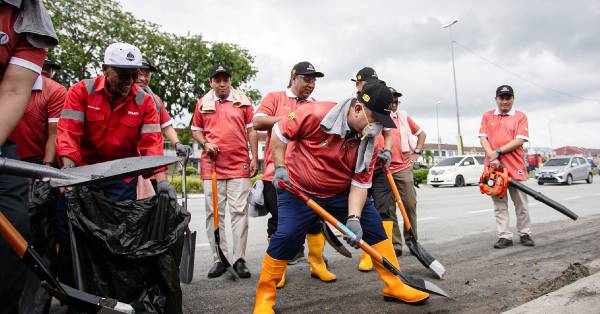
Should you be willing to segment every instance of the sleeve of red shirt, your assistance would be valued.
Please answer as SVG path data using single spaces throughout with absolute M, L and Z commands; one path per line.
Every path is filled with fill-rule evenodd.
M 252 121 L 254 113 L 254 110 L 252 106 L 248 105 L 249 106 L 244 106 L 246 107 L 244 112 L 245 114 L 245 126 L 246 128 L 250 128 L 253 127 L 253 123 Z
M 352 179 L 352 185 L 362 188 L 366 189 L 371 188 L 373 175 L 378 161 L 377 152 L 384 147 L 384 141 L 382 136 L 378 136 L 378 137 L 375 143 L 374 150 L 370 164 L 368 170 L 358 173 L 354 173 Z
M 166 108 L 162 100 L 158 96 L 154 96 L 157 97 L 161 110 L 159 116 L 160 124 L 161 128 L 165 128 L 173 124 L 173 121 L 171 117 L 166 110 Z
M 314 112 L 313 107 L 309 105 L 306 105 L 289 114 L 274 125 L 273 130 L 276 135 L 281 140 L 286 143 L 290 140 L 294 141 L 298 139 L 305 138 L 309 136 L 320 129 L 320 120 Z
M 275 116 L 276 112 L 276 98 L 274 93 L 270 93 L 265 96 L 265 97 L 261 102 L 255 114 L 257 116 Z
M 200 112 L 201 103 L 201 99 L 199 99 L 195 106 L 195 108 L 193 114 L 191 129 L 193 131 L 204 131 L 204 125 L 202 120 L 202 116 Z
M 71 87 L 67 93 L 62 112 L 58 124 L 56 143 L 57 157 L 60 163 L 60 157 L 65 157 L 75 162 L 76 165 L 80 165 L 82 161 L 80 153 L 81 141 L 84 131 L 85 109 L 87 93 L 84 81 L 82 81 Z
M 413 121 L 413 119 L 409 116 L 407 116 L 407 121 L 413 135 L 418 136 L 422 131 L 421 127 Z
M 528 135 L 529 137 L 528 128 L 528 119 L 526 115 L 521 113 L 521 117 L 518 122 L 517 127 L 516 139 L 521 139 L 525 141 L 528 141 Z
M 479 134 L 478 136 L 481 137 L 486 137 L 487 139 L 487 119 L 488 115 L 486 114 L 484 114 L 480 125 Z
M 48 123 L 56 123 L 58 122 L 63 109 L 67 93 L 66 87 L 59 85 L 49 96 L 47 105 L 48 115 Z
M 9 63 L 24 67 L 29 69 L 37 73 L 41 73 L 42 66 L 47 55 L 47 49 L 37 48 L 33 47 L 26 39 L 25 36 L 21 36 L 20 42 L 16 45 L 10 61 Z

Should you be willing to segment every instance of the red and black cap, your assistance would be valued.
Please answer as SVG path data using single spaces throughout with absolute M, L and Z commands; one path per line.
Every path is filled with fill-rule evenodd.
M 358 82 L 363 81 L 367 81 L 375 79 L 379 79 L 377 74 L 373 68 L 369 67 L 365 67 L 360 70 L 357 73 L 355 78 L 351 79 L 351 81 Z
M 514 96 L 514 92 L 512 87 L 508 85 L 500 85 L 496 90 L 496 96 L 507 95 L 509 95 Z
M 357 96 L 357 101 L 363 104 L 373 112 L 376 121 L 380 122 L 386 128 L 397 128 L 390 115 L 389 106 L 393 99 L 393 96 L 390 90 L 383 81 L 377 80 L 369 80 Z
M 314 67 L 310 62 L 305 61 L 297 63 L 292 69 L 291 72 L 292 76 L 293 75 L 313 76 L 314 77 L 324 77 L 324 73 L 316 71 Z
M 228 76 L 231 77 L 231 69 L 227 66 L 223 64 L 217 64 L 210 69 L 209 73 L 209 77 L 212 78 L 219 74 L 224 73 Z
M 155 72 L 157 69 L 150 63 L 149 63 L 147 59 L 143 57 L 142 60 L 142 64 L 141 69 L 148 69 L 152 72 Z

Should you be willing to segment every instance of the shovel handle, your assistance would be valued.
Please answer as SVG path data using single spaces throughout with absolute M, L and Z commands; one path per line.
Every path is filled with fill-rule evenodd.
M 0 211 L 0 235 L 8 244 L 17 255 L 22 259 L 28 247 L 27 241 L 23 237 L 10 222 L 4 214 Z
M 218 200 L 217 179 L 216 166 L 216 162 L 213 158 L 211 162 L 212 167 L 211 172 L 212 193 L 213 215 L 213 222 L 214 230 L 218 230 L 219 226 L 218 204 Z
M 401 212 L 406 230 L 408 230 L 412 229 L 407 213 L 400 196 L 392 175 L 391 172 L 388 167 L 384 166 L 384 168 L 388 182 L 392 191 L 393 195 L 394 198 Z

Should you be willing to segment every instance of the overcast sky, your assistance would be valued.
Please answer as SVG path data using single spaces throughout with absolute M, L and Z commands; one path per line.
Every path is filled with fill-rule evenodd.
M 236 43 L 250 51 L 256 58 L 257 78 L 250 84 L 265 94 L 270 91 L 283 90 L 287 83 L 291 66 L 300 61 L 309 61 L 326 76 L 319 80 L 313 96 L 319 100 L 342 100 L 353 92 L 354 86 L 350 79 L 363 65 L 375 68 L 380 78 L 403 93 L 400 104 L 428 134 L 428 142 L 437 143 L 435 104 L 439 101 L 439 127 L 443 143 L 456 143 L 457 129 L 449 34 L 441 25 L 456 19 L 460 21 L 452 27 L 454 39 L 469 51 L 455 44 L 455 57 L 461 127 L 465 145 L 479 145 L 477 134 L 482 113 L 495 107 L 495 88 L 503 83 L 513 85 L 516 95 L 515 108 L 528 114 L 531 146 L 550 146 L 551 137 L 553 146 L 571 145 L 600 148 L 600 1 L 392 1 L 274 1 L 120 0 L 124 8 L 136 16 L 159 24 L 165 32 L 201 34 L 205 40 Z M 505 69 L 492 65 L 490 61 Z

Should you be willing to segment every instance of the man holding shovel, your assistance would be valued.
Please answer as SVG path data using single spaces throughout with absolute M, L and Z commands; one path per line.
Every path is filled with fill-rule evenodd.
M 209 271 L 208 278 L 220 277 L 227 269 L 227 265 L 221 260 L 220 251 L 227 255 L 227 241 L 225 235 L 225 209 L 229 208 L 233 233 L 233 269 L 240 278 L 250 278 L 250 273 L 244 260 L 248 233 L 248 205 L 247 200 L 251 185 L 250 178 L 258 172 L 258 137 L 252 126 L 253 108 L 247 96 L 232 87 L 231 70 L 225 65 L 219 64 L 212 67 L 209 73 L 209 83 L 212 89 L 199 100 L 195 108 L 192 123 L 192 136 L 204 150 L 201 159 L 201 174 L 205 197 L 207 235 L 213 249 L 213 265 Z M 213 209 L 212 171 L 216 169 L 217 213 Z M 214 215 L 218 215 L 219 252 L 215 245 Z M 250 143 L 252 159 L 248 156 L 248 143 Z
M 302 191 L 340 220 L 355 234 L 357 238 L 345 238 L 347 242 L 356 247 L 361 238 L 397 267 L 397 261 L 391 241 L 384 232 L 381 220 L 371 201 L 367 199 L 367 191 L 370 187 L 377 156 L 377 149 L 382 146 L 376 139 L 383 127 L 391 128 L 395 127 L 387 111 L 393 97 L 383 82 L 373 81 L 366 84 L 356 99 L 351 98 L 338 104 L 332 103 L 313 103 L 303 106 L 275 124 L 271 141 L 272 156 L 275 166 L 273 184 L 279 188 L 279 180 Z M 279 225 L 277 231 L 272 237 L 264 257 L 256 294 L 254 313 L 273 313 L 276 295 L 276 286 L 285 272 L 288 259 L 292 258 L 303 241 L 309 224 L 316 215 L 305 203 L 287 191 L 278 188 Z M 375 267 L 384 284 L 384 296 L 386 300 L 418 304 L 423 303 L 430 295 L 408 286 L 378 263 Z M 286 154 L 286 145 L 294 141 L 294 150 Z

